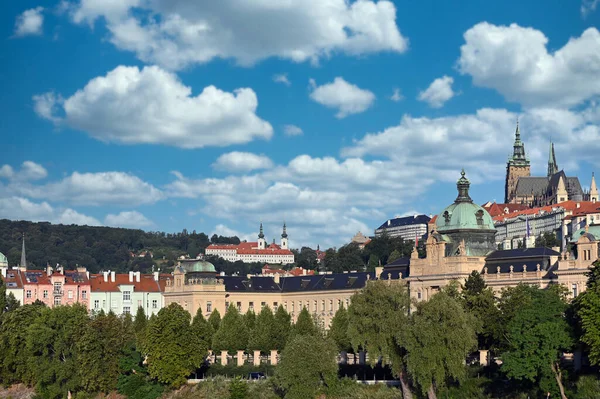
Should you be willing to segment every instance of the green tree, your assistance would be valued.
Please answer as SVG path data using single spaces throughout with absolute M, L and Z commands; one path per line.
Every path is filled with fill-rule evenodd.
M 303 307 L 299 314 L 296 322 L 292 330 L 294 335 L 310 335 L 319 336 L 319 330 L 313 318 L 308 311 L 306 307 Z
M 281 304 L 275 313 L 274 317 L 273 330 L 273 342 L 274 344 L 273 349 L 282 350 L 285 346 L 289 337 L 291 329 L 291 317 Z
M 207 348 L 202 348 L 202 342 L 191 330 L 191 317 L 189 313 L 176 303 L 171 303 L 168 307 L 161 309 L 155 319 L 151 319 L 148 327 L 146 341 L 148 353 L 148 367 L 150 376 L 163 383 L 176 387 L 183 385 L 188 375 L 201 365 L 207 353 Z
M 562 352 L 570 349 L 573 344 L 570 327 L 564 316 L 567 305 L 565 301 L 564 288 L 560 286 L 551 286 L 547 289 L 543 290 L 536 287 L 532 293 L 532 300 L 519 306 L 515 315 L 508 325 L 507 334 L 508 345 L 507 349 L 502 355 L 503 362 L 502 369 L 508 377 L 518 380 L 526 380 L 540 384 L 544 390 L 550 390 L 549 386 L 543 386 L 542 381 L 548 384 L 548 380 L 544 381 L 544 377 L 552 376 L 555 380 L 562 398 L 566 398 L 562 381 L 562 374 L 559 363 Z
M 348 333 L 348 327 L 349 323 L 348 312 L 342 304 L 335 314 L 332 320 L 330 328 L 327 335 L 337 346 L 338 350 L 347 352 L 352 350 L 352 347 Z
M 378 257 L 374 254 L 371 254 L 368 259 L 368 264 L 367 271 L 371 272 L 375 271 L 377 267 L 378 267 L 380 262 Z
M 402 254 L 396 249 L 392 251 L 387 260 L 387 262 L 388 264 L 393 262 L 398 259 L 402 257 Z
M 244 315 L 244 322 L 248 331 L 251 331 L 254 327 L 256 319 L 256 315 L 254 311 L 252 309 L 248 309 L 248 310 Z
M 134 331 L 136 339 L 136 347 L 139 352 L 144 354 L 146 353 L 145 346 L 145 339 L 147 331 L 148 324 L 148 320 L 143 307 L 138 307 L 134 321 L 133 326 Z
M 2 315 L 7 309 L 7 303 L 6 286 L 2 277 L 1 275 L 0 278 L 0 323 L 1 321 Z
M 394 372 L 400 378 L 404 399 L 412 398 L 405 367 L 404 359 L 406 355 L 405 344 L 408 332 L 408 315 L 410 308 L 410 300 L 408 290 L 404 283 L 390 284 L 385 281 L 377 280 L 368 283 L 360 292 L 353 295 L 348 310 L 348 336 L 355 351 L 365 350 L 369 352 L 372 363 L 381 357 L 385 363 L 388 358 Z
M 77 343 L 77 347 L 79 355 L 79 377 L 84 390 L 88 392 L 99 392 L 108 393 L 116 388 L 120 371 L 119 362 L 126 340 L 126 336 L 123 332 L 124 327 L 122 323 L 111 311 L 108 315 L 99 315 L 86 324 L 84 331 Z
M 330 340 L 314 335 L 295 335 L 288 343 L 282 352 L 280 363 L 276 370 L 276 381 L 285 392 L 285 398 L 296 399 L 314 398 L 317 392 L 321 386 L 330 386 L 336 383 L 337 379 L 338 366 L 336 358 L 337 352 L 335 344 Z
M 216 309 L 214 309 L 211 313 L 208 319 L 208 321 L 211 325 L 213 329 L 215 332 L 219 329 L 221 321 L 221 317 L 220 312 Z
M 275 336 L 274 331 L 275 319 L 271 309 L 266 305 L 261 311 L 256 319 L 254 327 L 250 334 L 248 342 L 248 350 L 259 350 L 264 353 L 266 353 L 275 348 Z
M 363 262 L 360 249 L 356 243 L 350 243 L 339 248 L 337 255 L 338 261 L 341 265 L 342 270 L 349 271 L 364 270 L 364 262 Z
M 197 312 L 192 321 L 191 329 L 194 335 L 198 337 L 202 343 L 202 348 L 212 348 L 212 340 L 214 333 L 213 327 L 210 322 L 205 319 L 201 308 L 198 308 Z
M 502 331 L 500 324 L 501 322 L 501 313 L 497 306 L 496 299 L 492 289 L 487 287 L 485 281 L 477 271 L 473 271 L 467 279 L 461 292 L 462 299 L 465 310 L 475 317 L 477 324 L 475 325 L 478 339 L 478 348 L 492 350 L 496 350 L 500 345 L 501 337 L 497 334 Z
M 429 301 L 418 303 L 416 312 L 411 316 L 412 321 L 407 343 L 407 350 L 406 361 L 407 369 L 414 381 L 420 388 L 423 394 L 427 394 L 429 399 L 436 398 L 436 392 L 438 388 L 443 387 L 448 380 L 462 381 L 466 376 L 465 358 L 477 345 L 475 330 L 473 326 L 475 322 L 472 316 L 465 312 L 459 301 L 442 291 L 432 296 Z
M 229 352 L 234 352 L 247 348 L 248 338 L 248 331 L 242 315 L 240 314 L 235 306 L 230 305 L 220 324 L 219 328 L 215 333 L 213 337 L 212 346 L 213 350 L 218 351 L 225 350 Z
M 580 340 L 587 346 L 589 359 L 591 364 L 596 365 L 600 364 L 600 260 L 593 263 L 588 273 L 587 290 L 575 298 L 573 305 L 580 332 Z
M 78 376 L 78 370 L 80 366 L 80 359 L 78 355 L 78 342 L 84 333 L 89 321 L 86 308 L 80 305 L 73 306 L 61 306 L 53 308 L 43 308 L 40 314 L 28 328 L 26 342 L 29 362 L 28 367 L 35 376 L 35 384 L 38 392 L 45 398 L 65 398 L 69 392 L 76 392 L 81 390 L 81 382 Z
M 232 379 L 229 385 L 229 392 L 230 394 L 229 399 L 246 399 L 248 392 L 248 383 L 239 377 Z
M 341 273 L 344 269 L 342 263 L 338 254 L 335 250 L 330 248 L 325 251 L 325 256 L 323 261 L 323 265 L 326 270 L 331 271 L 335 273 Z
M 13 293 L 12 292 L 7 295 L 6 300 L 6 312 L 10 312 L 14 310 L 20 306 L 20 302 L 16 299 Z
M 40 315 L 44 307 L 37 305 L 26 305 L 18 308 L 13 311 L 6 314 L 0 326 L 0 381 L 6 384 L 22 382 L 28 385 L 33 385 L 35 382 L 35 374 L 29 366 L 29 355 L 26 344 L 28 329 L 37 319 Z

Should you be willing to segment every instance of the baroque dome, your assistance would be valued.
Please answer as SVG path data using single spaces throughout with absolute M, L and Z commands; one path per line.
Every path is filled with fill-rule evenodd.
M 207 261 L 196 259 L 198 260 L 186 261 L 182 261 L 180 266 L 188 273 L 216 273 L 216 270 L 213 264 Z
M 482 207 L 474 203 L 469 195 L 470 182 L 465 176 L 464 169 L 461 173 L 461 178 L 457 181 L 458 195 L 454 203 L 446 207 L 438 216 L 436 220 L 436 230 L 441 234 L 451 231 L 460 230 L 496 230 L 491 215 Z

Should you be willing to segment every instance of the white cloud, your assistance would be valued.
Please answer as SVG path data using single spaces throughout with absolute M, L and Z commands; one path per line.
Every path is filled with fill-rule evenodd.
M 261 60 L 272 57 L 288 59 L 297 62 L 309 61 L 316 63 L 320 59 L 337 52 L 352 55 L 361 55 L 386 51 L 402 53 L 408 48 L 408 41 L 401 34 L 396 24 L 396 8 L 392 2 L 363 0 L 350 3 L 346 0 L 236 1 L 205 2 L 192 0 L 156 0 L 152 1 L 130 0 L 124 1 L 82 0 L 70 11 L 73 19 L 77 23 L 86 22 L 92 24 L 98 17 L 105 17 L 110 41 L 120 49 L 134 52 L 139 59 L 171 69 L 180 69 L 195 64 L 208 62 L 216 58 L 231 59 L 242 65 L 251 65 Z
M 53 223 L 69 224 L 92 225 L 101 225 L 101 223 L 95 218 L 81 214 L 70 208 L 59 210 L 56 209 L 46 202 L 38 203 L 33 202 L 26 198 L 15 196 L 12 197 L 0 198 L 0 218 L 4 218 L 12 220 L 47 221 Z
M 291 84 L 291 83 L 288 78 L 286 73 L 281 73 L 283 74 L 277 74 L 273 76 L 273 81 L 277 83 L 281 83 L 287 86 L 290 86 Z
M 162 191 L 133 175 L 122 172 L 83 173 L 75 172 L 69 176 L 59 181 L 49 183 L 42 185 L 20 184 L 10 184 L 5 188 L 8 192 L 28 197 L 56 201 L 62 201 L 73 204 L 95 206 L 108 204 L 113 205 L 137 205 L 157 202 L 164 197 Z
M 290 124 L 284 126 L 284 134 L 287 136 L 298 136 L 303 134 L 303 130 L 299 127 L 295 125 Z
M 34 96 L 35 109 L 39 116 L 76 130 L 80 130 L 99 140 L 127 144 L 161 144 L 185 148 L 200 148 L 208 146 L 224 146 L 247 143 L 255 139 L 270 139 L 273 131 L 271 125 L 255 114 L 258 102 L 255 92 L 249 88 L 236 89 L 233 93 L 225 92 L 213 86 L 209 86 L 196 96 L 192 96 L 191 88 L 183 85 L 175 75 L 155 66 L 150 66 L 142 68 L 119 66 L 106 75 L 94 78 L 83 88 L 59 104 L 57 97 L 50 93 Z M 60 106 L 66 115 L 61 118 L 54 111 Z
M 212 166 L 216 169 L 234 172 L 247 172 L 260 169 L 268 169 L 273 166 L 273 162 L 265 155 L 257 155 L 252 153 L 235 151 L 221 155 Z
M 337 118 L 343 118 L 349 115 L 363 112 L 373 105 L 376 96 L 368 90 L 362 89 L 357 86 L 346 81 L 341 77 L 336 77 L 332 83 L 328 83 L 318 87 L 312 78 L 310 82 L 312 89 L 309 97 L 316 102 L 330 108 L 338 109 Z
M 508 26 L 498 26 L 483 22 L 467 30 L 464 35 L 465 43 L 461 48 L 461 55 L 458 61 L 459 72 L 472 76 L 474 85 L 495 89 L 508 100 L 520 103 L 529 107 L 537 106 L 570 107 L 600 95 L 600 32 L 595 28 L 586 29 L 580 37 L 572 38 L 562 47 L 552 53 L 547 52 L 548 39 L 541 31 L 512 24 Z
M 242 241 L 255 241 L 258 234 L 246 233 L 242 233 L 223 224 L 217 224 L 214 229 L 210 236 L 214 234 L 219 236 L 230 237 L 236 236 Z
M 427 102 L 431 108 L 441 108 L 446 102 L 452 98 L 455 94 L 452 88 L 453 78 L 445 75 L 443 77 L 435 79 L 426 90 L 420 92 L 417 100 Z
M 584 18 L 588 16 L 589 14 L 594 12 L 600 2 L 600 0 L 582 0 L 581 9 L 581 14 Z
M 154 223 L 146 217 L 141 213 L 137 211 L 124 211 L 117 214 L 108 214 L 105 219 L 105 224 L 109 226 L 119 227 L 134 228 L 146 228 L 154 226 Z
M 47 177 L 47 171 L 43 166 L 31 161 L 25 161 L 21 166 L 20 170 L 16 173 L 10 165 L 3 165 L 0 169 L 0 178 L 6 178 L 6 179 L 23 181 L 30 180 L 38 180 Z
M 398 88 L 394 88 L 393 93 L 390 97 L 390 101 L 391 100 L 395 102 L 398 102 L 404 99 L 404 97 L 401 93 L 400 89 Z
M 14 33 L 14 37 L 21 37 L 29 35 L 41 35 L 43 25 L 44 17 L 42 13 L 44 9 L 43 7 L 36 7 L 25 11 L 16 18 Z

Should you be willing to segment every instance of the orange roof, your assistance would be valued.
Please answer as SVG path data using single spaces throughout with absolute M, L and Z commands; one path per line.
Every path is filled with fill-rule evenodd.
M 286 249 L 282 249 L 279 245 L 274 243 L 270 244 L 267 248 L 260 250 L 258 248 L 258 242 L 242 242 L 238 245 L 232 244 L 212 244 L 207 247 L 207 249 L 215 249 L 236 250 L 237 254 L 251 254 L 286 255 L 290 255 L 293 253 L 291 251 Z
M 7 270 L 5 279 L 4 277 L 3 279 L 5 284 L 8 289 L 23 288 L 23 282 L 24 278 L 22 275 L 21 271 L 17 269 L 13 270 Z
M 124 285 L 133 285 L 136 292 L 162 292 L 166 283 L 166 278 L 171 275 L 163 274 L 159 275 L 159 281 L 155 281 L 153 274 L 141 274 L 139 283 L 133 276 L 133 281 L 130 281 L 129 274 L 115 274 L 115 282 L 111 281 L 111 277 L 109 273 L 107 281 L 104 281 L 104 277 L 103 274 L 90 274 L 91 292 L 120 292 L 119 286 Z
M 575 216 L 579 216 L 586 215 L 590 213 L 600 213 L 600 203 L 593 203 L 589 201 L 570 201 L 572 200 L 542 207 L 530 208 L 516 211 L 511 213 L 498 215 L 492 218 L 495 221 L 502 221 L 509 218 L 513 218 L 518 216 L 531 215 L 537 214 L 541 211 L 548 212 L 552 212 L 553 209 L 563 208 L 567 212 L 572 214 L 566 216 L 565 219 L 569 219 Z
M 487 210 L 489 214 L 493 217 L 501 215 L 506 213 L 510 213 L 521 210 L 524 210 L 528 208 L 527 206 L 522 204 L 502 203 L 498 204 L 494 202 L 490 204 L 489 203 L 484 205 L 483 208 Z M 509 212 L 505 212 L 506 209 Z

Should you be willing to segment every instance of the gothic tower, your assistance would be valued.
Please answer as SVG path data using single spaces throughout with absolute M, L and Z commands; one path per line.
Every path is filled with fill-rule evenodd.
M 594 173 L 592 171 L 592 178 L 590 188 L 589 197 L 589 201 L 595 203 L 600 201 L 599 194 L 595 179 Z
M 286 225 L 284 221 L 283 228 L 283 232 L 281 236 L 281 248 L 284 249 L 288 249 L 288 237 L 286 229 Z
M 266 241 L 264 237 L 262 221 L 260 224 L 260 230 L 258 236 L 258 240 L 257 245 L 258 243 L 258 249 L 265 249 L 266 247 Z
M 507 163 L 505 189 L 505 203 L 510 203 L 515 202 L 517 181 L 521 177 L 530 177 L 530 161 L 526 156 L 523 142 L 521 141 L 520 134 L 519 124 L 517 120 L 515 136 L 515 141 L 513 147 L 513 153 Z
M 558 172 L 558 168 L 555 155 L 554 146 L 552 142 L 550 142 L 550 146 L 548 163 L 547 172 L 547 177 L 549 178 Z

